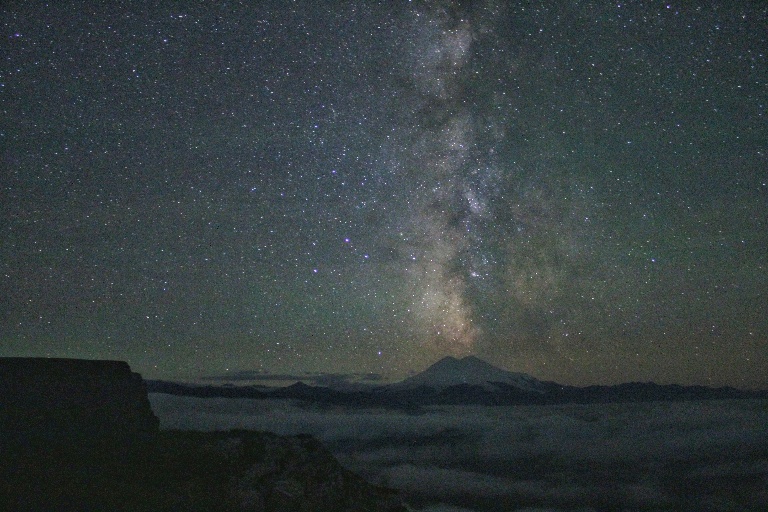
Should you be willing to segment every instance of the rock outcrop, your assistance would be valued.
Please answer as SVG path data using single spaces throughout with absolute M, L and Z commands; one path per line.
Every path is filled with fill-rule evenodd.
M 265 432 L 236 430 L 227 432 L 200 432 L 178 431 L 163 432 L 161 447 L 155 454 L 154 471 L 158 472 L 143 488 L 147 489 L 152 481 L 163 482 L 161 490 L 156 495 L 161 501 L 157 503 L 156 510 L 193 510 L 297 512 L 406 512 L 397 492 L 371 485 L 360 477 L 342 467 L 329 451 L 318 441 L 310 436 L 304 435 L 287 437 Z
M 152 411 L 148 400 L 146 387 L 140 375 L 132 372 L 128 364 L 120 361 L 106 361 L 34 358 L 0 358 L 0 446 L 6 450 L 66 447 L 79 451 L 96 447 L 129 450 L 153 439 L 158 433 L 159 423 Z
M 371 485 L 344 468 L 318 441 L 309 436 L 282 437 L 272 433 L 244 431 L 218 432 L 159 431 L 143 382 L 124 362 L 51 359 L 0 358 L 0 510 L 30 511 L 121 510 L 132 511 L 342 512 L 346 511 L 405 512 L 396 492 Z

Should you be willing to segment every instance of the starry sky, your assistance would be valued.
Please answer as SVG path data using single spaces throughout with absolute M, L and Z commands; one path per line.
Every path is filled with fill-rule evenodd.
M 768 9 L 763 2 L 516 2 L 481 0 L 474 2 L 156 2 L 3 2 L 0 85 L 0 355 L 122 359 L 148 378 L 188 379 L 246 371 L 290 375 L 341 374 L 398 380 L 448 355 L 476 355 L 500 367 L 567 384 L 606 384 L 631 381 L 768 388 Z

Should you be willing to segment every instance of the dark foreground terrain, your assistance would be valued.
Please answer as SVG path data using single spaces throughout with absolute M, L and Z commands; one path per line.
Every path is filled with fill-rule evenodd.
M 143 380 L 123 362 L 33 358 L 0 358 L 0 511 L 244 511 L 261 512 L 358 511 L 393 512 L 403 510 L 396 493 L 370 484 L 345 468 L 317 440 L 307 435 L 285 436 L 264 432 L 233 430 L 224 432 L 160 431 L 157 418 L 152 412 Z
M 61 447 L 3 454 L 0 509 L 37 511 L 50 510 L 208 511 L 401 511 L 396 492 L 372 486 L 356 475 L 342 468 L 333 456 L 316 440 L 309 436 L 284 437 L 269 433 L 237 431 L 208 433 L 173 431 L 160 432 L 156 440 L 130 452 L 117 452 L 105 446 L 95 445 L 86 450 Z

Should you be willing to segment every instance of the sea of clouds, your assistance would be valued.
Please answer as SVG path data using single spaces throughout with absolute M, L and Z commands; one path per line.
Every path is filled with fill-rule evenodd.
M 236 428 L 270 431 L 286 435 L 309 433 L 320 439 L 345 466 L 375 483 L 401 489 L 412 508 L 432 512 L 490 511 L 715 510 L 768 510 L 768 400 L 737 400 L 541 406 L 434 406 L 415 411 L 326 407 L 283 400 L 265 400 L 181 397 L 152 393 L 149 400 L 164 429 L 225 430 Z

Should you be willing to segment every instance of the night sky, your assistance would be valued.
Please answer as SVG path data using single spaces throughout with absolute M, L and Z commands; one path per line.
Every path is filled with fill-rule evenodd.
M 0 52 L 0 355 L 122 359 L 148 378 L 189 379 L 240 372 L 373 374 L 385 380 L 402 378 L 446 356 L 476 355 L 498 366 L 571 385 L 631 381 L 768 388 L 768 9 L 763 2 L 583 2 L 486 2 L 161 2 L 150 8 L 142 2 L 2 2 Z

